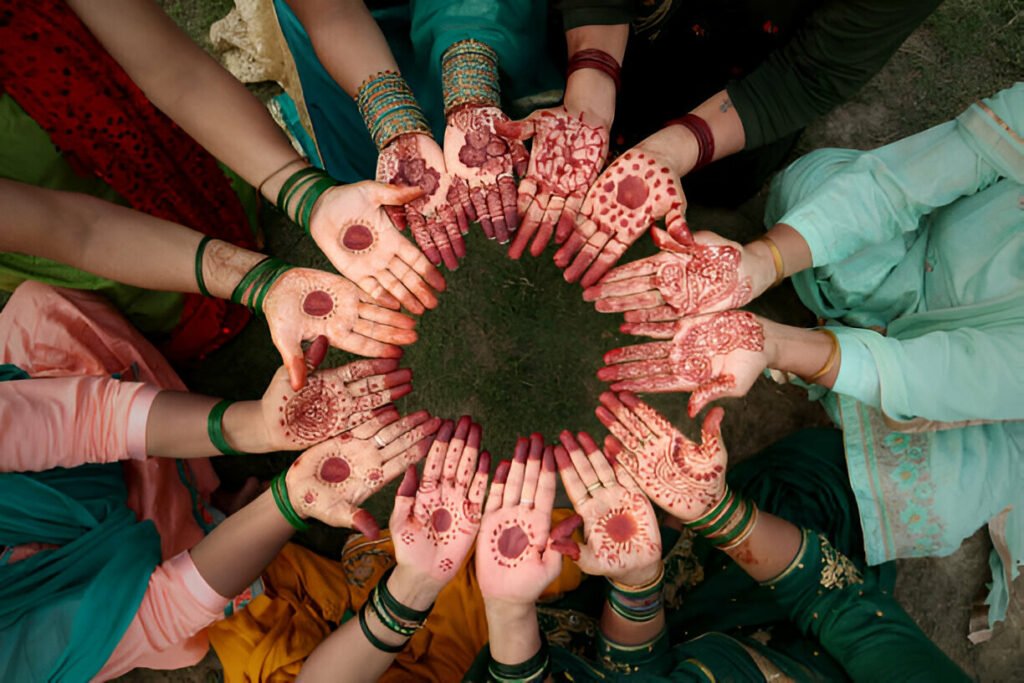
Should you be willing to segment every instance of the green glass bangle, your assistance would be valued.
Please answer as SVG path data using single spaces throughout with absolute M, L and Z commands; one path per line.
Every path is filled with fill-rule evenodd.
M 400 652 L 404 649 L 405 645 L 391 645 L 383 642 L 377 636 L 373 634 L 366 621 L 366 611 L 371 602 L 368 599 L 359 610 L 358 617 L 360 627 L 364 635 L 373 647 L 384 652 L 394 654 Z
M 733 516 L 737 511 L 742 503 L 742 499 L 738 496 L 732 494 L 727 510 L 710 525 L 702 528 L 693 528 L 696 533 L 704 537 L 708 537 L 716 533 L 726 526 Z
M 305 167 L 298 170 L 288 177 L 281 187 L 278 194 L 277 201 L 277 205 L 279 209 L 287 214 L 286 207 L 289 195 L 294 188 L 302 181 L 323 172 L 315 167 Z
M 285 479 L 287 470 L 284 470 L 271 481 L 271 490 L 276 504 L 283 517 L 294 528 L 299 531 L 307 531 L 310 527 L 295 511 L 290 501 L 287 490 L 287 485 Z
M 281 276 L 288 271 L 294 268 L 292 265 L 281 262 L 273 271 L 269 272 L 259 286 L 252 289 L 254 295 L 249 297 L 249 308 L 255 313 L 259 315 L 263 315 L 263 307 L 264 301 L 269 292 L 272 287 Z
M 723 510 L 731 504 L 731 500 L 734 496 L 732 491 L 727 484 L 724 490 L 722 499 L 710 510 L 698 519 L 685 524 L 689 527 L 696 528 L 705 525 L 717 519 Z
M 243 296 L 270 261 L 272 257 L 265 257 L 254 265 L 241 279 L 232 292 L 230 299 L 233 303 L 243 304 Z
M 491 658 L 488 667 L 488 674 L 500 683 L 526 683 L 543 679 L 550 671 L 551 664 L 546 639 L 542 633 L 540 639 L 541 646 L 536 653 L 524 662 L 513 665 L 500 663 Z
M 208 437 L 212 444 L 224 455 L 242 455 L 242 453 L 232 448 L 227 442 L 223 434 L 223 418 L 225 411 L 235 402 L 228 399 L 224 399 L 217 403 L 210 411 L 207 422 Z
M 387 586 L 387 582 L 393 572 L 393 568 L 388 570 L 378 583 L 377 586 L 380 591 L 382 602 L 385 608 L 399 619 L 404 621 L 415 622 L 423 622 L 433 609 L 433 605 L 424 610 L 418 610 L 408 607 L 397 600 L 390 591 Z
M 746 508 L 739 524 L 738 524 L 726 533 L 721 536 L 713 538 L 708 538 L 709 542 L 716 547 L 730 544 L 734 540 L 745 530 L 753 515 L 755 507 L 752 503 L 746 503 Z
M 195 259 L 195 275 L 199 291 L 204 296 L 211 296 L 206 286 L 203 273 L 203 260 L 205 251 L 208 244 L 213 238 L 207 235 L 202 238 L 197 248 Z
M 371 593 L 370 598 L 373 604 L 373 609 L 384 626 L 396 634 L 411 637 L 422 626 L 422 622 L 417 622 L 413 625 L 407 625 L 402 623 L 396 618 L 384 607 L 379 588 L 380 584 L 379 582 Z
M 339 182 L 328 176 L 323 178 L 318 179 L 308 186 L 300 200 L 297 212 L 297 224 L 308 234 L 310 234 L 310 220 L 313 209 L 317 201 L 325 191 L 340 184 Z

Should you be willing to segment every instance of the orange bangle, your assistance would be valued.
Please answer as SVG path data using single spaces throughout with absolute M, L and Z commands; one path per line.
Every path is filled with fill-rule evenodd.
M 829 373 L 833 368 L 839 356 L 840 346 L 838 339 L 834 332 L 825 328 L 818 328 L 819 331 L 829 336 L 832 347 L 828 358 L 824 366 L 807 380 L 813 382 Z
M 785 278 L 785 271 L 783 258 L 780 250 L 774 241 L 766 235 L 758 239 L 766 244 L 771 253 L 775 269 L 776 277 L 771 287 L 777 287 Z

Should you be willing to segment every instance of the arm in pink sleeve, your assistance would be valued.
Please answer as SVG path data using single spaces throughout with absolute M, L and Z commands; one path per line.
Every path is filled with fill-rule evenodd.
M 185 551 L 159 565 L 150 578 L 147 591 L 136 614 L 115 650 L 97 676 L 97 680 L 105 680 L 119 676 L 137 667 L 172 669 L 193 665 L 205 656 L 208 646 L 203 629 L 224 616 L 224 609 L 229 600 L 215 592 L 202 577 L 196 568 L 189 552 Z
M 42 471 L 58 467 L 71 467 L 82 464 L 145 458 L 146 423 L 153 400 L 160 390 L 155 386 L 103 377 L 83 376 L 0 382 L 0 432 L 7 437 L 4 449 L 0 453 L 0 471 Z

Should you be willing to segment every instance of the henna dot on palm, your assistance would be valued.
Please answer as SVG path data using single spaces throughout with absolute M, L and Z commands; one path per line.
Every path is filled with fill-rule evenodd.
M 497 544 L 498 551 L 504 558 L 514 559 L 519 557 L 527 547 L 528 543 L 528 535 L 517 525 L 504 529 L 498 537 Z
M 373 233 L 367 226 L 359 224 L 354 224 L 344 230 L 341 240 L 344 247 L 352 251 L 364 251 L 373 245 L 375 240 Z
M 331 313 L 334 308 L 334 301 L 332 296 L 328 293 L 322 290 L 313 290 L 304 297 L 302 304 L 302 309 L 306 314 L 317 317 L 322 317 Z

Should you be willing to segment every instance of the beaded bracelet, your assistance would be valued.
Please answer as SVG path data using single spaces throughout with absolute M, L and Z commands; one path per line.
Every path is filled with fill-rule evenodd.
M 500 107 L 500 93 L 497 54 L 491 47 L 479 41 L 468 39 L 453 44 L 445 52 L 442 58 L 442 84 L 445 116 L 447 117 L 457 109 L 467 105 Z
M 621 66 L 617 60 L 608 53 L 599 49 L 586 49 L 575 52 L 569 60 L 566 73 L 567 78 L 574 72 L 581 69 L 593 69 L 601 71 L 610 77 L 613 81 L 617 93 L 621 88 Z
M 287 489 L 286 476 L 287 470 L 284 470 L 271 481 L 271 489 L 273 497 L 278 508 L 285 520 L 294 528 L 299 531 L 307 531 L 310 527 L 297 513 L 291 503 Z
M 713 134 L 707 122 L 703 118 L 691 113 L 689 113 L 681 117 L 666 122 L 665 127 L 672 125 L 680 125 L 691 131 L 698 144 L 698 157 L 692 170 L 697 170 L 710 163 L 714 158 L 715 146 Z
M 542 633 L 540 649 L 535 654 L 525 661 L 519 664 L 512 665 L 500 663 L 491 658 L 488 668 L 488 672 L 491 679 L 500 683 L 531 683 L 544 680 L 550 672 L 551 664 L 547 643 Z
M 203 273 L 203 260 L 206 248 L 209 243 L 213 238 L 207 235 L 202 238 L 197 248 L 195 259 L 195 275 L 199 291 L 204 296 L 211 296 L 206 286 Z
M 224 455 L 242 455 L 242 453 L 232 448 L 228 443 L 223 433 L 223 418 L 225 411 L 235 402 L 228 399 L 224 399 L 215 404 L 208 415 L 207 424 L 208 437 L 212 444 Z
M 266 257 L 250 269 L 242 278 L 231 294 L 231 302 L 243 304 L 256 314 L 262 314 L 264 300 L 275 282 L 286 272 L 295 267 L 278 259 L 271 257 Z
M 401 75 L 393 71 L 385 70 L 368 77 L 358 88 L 356 99 L 358 109 L 377 148 L 381 150 L 400 135 L 411 133 L 431 134 L 431 130 L 425 116 L 408 84 Z
M 375 635 L 370 628 L 366 620 L 366 612 L 370 604 L 369 600 L 366 601 L 358 612 L 358 618 L 360 627 L 364 635 L 373 647 L 379 650 L 390 654 L 394 654 L 400 652 L 404 649 L 405 644 L 397 645 L 391 645 L 384 642 Z
M 317 201 L 326 190 L 342 184 L 324 171 L 313 167 L 307 167 L 294 172 L 282 185 L 277 196 L 277 207 L 289 215 L 308 235 L 311 229 L 310 222 L 312 211 Z M 293 213 L 288 210 L 297 196 L 298 200 L 294 205 L 295 209 Z

